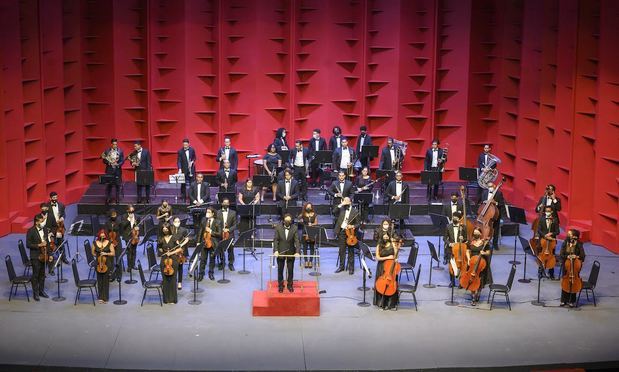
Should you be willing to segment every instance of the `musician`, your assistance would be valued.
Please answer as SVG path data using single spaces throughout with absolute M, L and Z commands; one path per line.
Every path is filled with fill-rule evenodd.
M 161 204 L 158 208 L 156 212 L 156 217 L 160 224 L 167 222 L 169 223 L 171 218 L 172 218 L 172 207 L 169 203 L 167 199 L 164 199 Z
M 112 242 L 117 249 L 115 251 L 115 263 L 119 263 L 118 262 L 122 253 L 122 245 L 120 240 L 121 234 L 121 227 L 119 217 L 117 212 L 114 208 L 108 211 L 108 220 L 105 224 L 103 228 L 105 231 L 107 236 Z M 116 237 L 115 239 L 110 235 L 112 232 L 115 233 Z
M 223 160 L 223 168 L 219 169 L 216 176 L 217 181 L 219 185 L 219 192 L 236 192 L 236 184 L 238 180 L 237 174 L 236 170 L 231 168 L 230 160 Z
M 370 194 L 372 193 L 373 182 L 370 175 L 370 171 L 369 167 L 363 167 L 359 176 L 355 181 L 355 194 L 359 193 Z M 360 211 L 362 216 L 362 221 L 367 222 L 368 220 L 369 208 L 369 204 L 363 202 L 359 202 Z
M 278 151 L 285 151 L 289 150 L 289 148 L 286 139 L 287 132 L 285 128 L 278 128 L 276 132 L 276 135 L 273 143 Z
M 237 202 L 241 205 L 260 204 L 260 193 L 257 188 L 254 188 L 252 179 L 248 178 L 239 192 Z M 246 231 L 251 229 L 252 216 L 241 216 L 239 224 L 239 232 L 242 233 Z
M 463 225 L 462 221 L 463 213 L 457 211 L 452 214 L 451 221 L 447 226 L 443 237 L 444 245 L 444 257 L 443 261 L 444 265 L 448 264 L 451 258 L 453 258 L 452 253 L 452 249 L 455 243 L 466 243 L 468 239 L 467 234 L 466 226 Z M 450 273 L 450 287 L 454 285 L 455 277 Z
M 290 157 L 290 166 L 292 167 L 293 173 L 294 178 L 298 181 L 299 185 L 299 192 L 301 200 L 307 200 L 307 182 L 306 177 L 309 171 L 309 153 L 308 149 L 304 148 L 300 140 L 295 140 L 295 148 L 291 150 Z
M 277 195 L 280 202 L 279 206 L 282 211 L 281 215 L 284 213 L 288 206 L 295 205 L 299 195 L 298 185 L 297 181 L 293 179 L 293 171 L 288 168 L 284 170 L 284 180 L 279 181 L 277 189 Z
M 478 168 L 481 170 L 488 167 L 489 164 L 491 169 L 495 169 L 497 166 L 497 162 L 492 162 L 491 145 L 489 144 L 485 144 L 483 148 L 483 152 L 478 156 Z
M 105 150 L 102 155 L 103 162 L 106 166 L 105 171 L 105 175 L 113 177 L 113 182 L 108 182 L 106 185 L 106 205 L 111 204 L 111 190 L 113 185 L 115 189 L 115 200 L 117 205 L 119 203 L 120 187 L 122 183 L 122 166 L 125 160 L 123 152 L 118 146 L 118 140 L 114 137 L 111 141 L 111 147 Z
M 334 151 L 342 146 L 342 145 L 341 141 L 345 138 L 342 136 L 342 131 L 340 127 L 339 126 L 335 126 L 332 130 L 333 136 L 330 138 L 329 143 L 329 150 Z
M 393 233 L 393 225 L 390 219 L 387 218 L 382 220 L 380 224 L 375 230 L 373 236 L 373 240 L 377 242 L 377 244 L 381 244 L 385 243 L 384 238 L 386 237 L 389 242 Z
M 173 235 L 169 224 L 165 223 L 162 229 L 163 233 L 163 237 L 157 241 L 157 249 L 158 255 L 161 259 L 160 264 L 162 276 L 162 285 L 163 303 L 168 304 L 172 303 L 176 304 L 178 300 L 177 295 L 177 285 L 176 281 L 178 268 L 178 256 L 183 253 L 183 247 L 178 247 Z M 168 258 L 172 260 L 171 266 L 174 272 L 170 275 L 165 275 L 165 262 Z
M 97 238 L 91 248 L 93 256 L 96 260 L 98 266 L 99 257 L 104 257 L 105 263 L 104 265 L 106 268 L 105 272 L 100 272 L 97 270 L 96 278 L 98 301 L 103 304 L 109 302 L 109 291 L 110 281 L 115 253 L 115 247 L 109 239 L 104 229 L 101 229 L 97 234 Z
M 181 196 L 183 201 L 185 201 L 187 197 L 186 190 L 187 185 L 189 185 L 193 182 L 196 171 L 195 163 L 196 159 L 196 154 L 194 148 L 190 146 L 189 139 L 185 138 L 183 141 L 182 149 L 178 150 L 177 156 L 177 160 L 178 174 L 184 174 L 185 178 L 185 182 L 181 184 Z
M 297 227 L 292 225 L 292 216 L 289 214 L 285 214 L 283 220 L 283 225 L 275 225 L 275 234 L 273 240 L 273 250 L 274 254 L 277 258 L 278 274 L 278 289 L 279 293 L 282 293 L 284 288 L 283 275 L 284 265 L 287 267 L 287 288 L 289 292 L 294 292 L 293 283 L 294 262 L 296 257 L 300 255 L 300 247 Z M 294 255 L 295 257 L 279 257 L 279 255 Z
M 314 188 L 319 184 L 319 179 L 322 175 L 322 169 L 319 168 L 319 160 L 314 160 L 317 152 L 327 150 L 327 144 L 324 138 L 321 137 L 321 130 L 317 128 L 313 130 L 312 137 L 309 141 L 308 149 L 309 151 L 311 174 L 311 184 Z M 320 180 L 320 184 L 323 184 L 322 180 Z
M 237 213 L 233 210 L 230 209 L 230 200 L 227 198 L 223 198 L 221 208 L 216 214 L 216 218 L 219 222 L 222 228 L 222 237 L 224 233 L 228 233 L 230 237 L 234 237 L 234 234 L 237 228 Z M 235 259 L 233 245 L 228 250 L 228 266 L 230 271 L 235 271 L 234 264 Z M 219 265 L 219 269 L 222 270 L 225 263 L 225 259 L 223 250 L 219 254 L 220 263 Z
M 126 214 L 121 217 L 120 222 L 120 227 L 121 235 L 127 247 L 127 271 L 132 270 L 136 270 L 137 268 L 135 264 L 136 260 L 136 251 L 139 240 L 139 234 L 140 230 L 138 225 L 139 223 L 139 219 L 135 212 L 134 205 L 128 204 Z M 137 238 L 134 242 L 133 234 L 136 234 Z
M 328 195 L 332 198 L 332 205 L 337 205 L 341 203 L 342 198 L 347 197 L 352 198 L 353 192 L 353 186 L 352 182 L 346 179 L 346 175 L 345 171 L 340 170 L 338 173 L 338 180 L 332 183 L 327 191 Z
M 134 151 L 129 156 L 130 159 L 136 173 L 137 195 L 138 198 L 137 203 L 139 204 L 144 202 L 142 196 L 145 189 L 146 191 L 146 198 L 145 200 L 146 204 L 150 203 L 150 192 L 151 184 L 149 178 L 140 175 L 140 172 L 145 171 L 152 171 L 152 164 L 150 152 L 143 148 L 140 141 L 136 141 L 134 144 Z
M 332 160 L 332 166 L 334 170 L 343 171 L 348 175 L 352 175 L 352 169 L 355 159 L 355 153 L 353 149 L 348 146 L 348 142 L 345 138 L 341 140 L 341 147 L 337 148 L 333 153 Z
M 395 170 L 399 168 L 399 164 L 403 161 L 403 156 L 402 151 L 394 146 L 393 142 L 393 138 L 388 138 L 386 147 L 382 149 L 380 159 L 379 165 L 379 169 L 384 170 Z
M 545 239 L 549 241 L 555 241 L 560 232 L 558 221 L 554 218 L 553 208 L 550 206 L 546 206 L 544 215 L 539 220 L 537 231 L 536 230 L 535 234 L 536 239 L 540 240 L 539 248 L 541 251 L 541 240 Z M 549 269 L 548 276 L 553 280 L 555 279 L 554 272 L 554 267 Z M 555 251 L 554 248 L 550 254 L 555 255 Z
M 202 174 L 198 173 L 196 176 L 196 181 L 190 188 L 190 202 L 192 205 L 199 206 L 206 203 L 210 202 L 210 191 L 208 182 L 205 182 Z
M 231 147 L 231 141 L 230 137 L 224 137 L 224 146 L 219 149 L 217 155 L 217 160 L 220 164 L 220 168 L 224 168 L 224 160 L 229 160 L 231 169 L 237 170 L 238 166 L 238 154 L 235 148 Z
M 357 141 L 356 146 L 356 154 L 358 154 L 359 160 L 362 167 L 369 167 L 370 162 L 373 158 L 366 157 L 362 157 L 362 150 L 363 146 L 372 146 L 372 140 L 371 136 L 367 132 L 367 127 L 364 125 L 360 127 L 360 135 Z
M 58 247 L 63 243 L 64 233 L 60 227 L 65 228 L 65 205 L 58 200 L 58 195 L 54 190 L 49 194 L 50 200 L 47 206 L 48 213 L 46 220 L 46 227 L 53 233 L 56 247 Z M 62 262 L 65 264 L 69 264 L 67 257 L 63 253 Z M 64 246 L 61 249 L 57 250 L 54 256 L 56 259 L 60 251 L 64 252 Z
M 181 226 L 181 221 L 179 217 L 173 217 L 172 224 L 170 228 L 173 236 L 173 239 L 177 246 L 180 246 L 183 252 L 179 256 L 184 256 L 186 260 L 189 256 L 187 245 L 186 245 L 189 239 L 189 233 L 186 228 Z M 183 274 L 183 266 L 179 260 L 179 264 L 177 270 L 177 279 L 178 285 L 177 289 L 180 290 L 182 289 Z
M 443 204 L 443 209 L 442 214 L 451 220 L 453 216 L 456 212 L 462 216 L 464 213 L 463 205 L 461 200 L 459 200 L 459 196 L 457 192 L 452 192 L 451 197 L 449 202 Z M 469 207 L 467 202 L 467 209 Z
M 270 144 L 267 149 L 267 153 L 263 156 L 263 164 L 264 168 L 267 173 L 271 178 L 271 186 L 273 197 L 273 201 L 276 201 L 278 179 L 277 178 L 278 169 L 282 169 L 282 159 L 281 155 L 277 153 L 276 147 L 274 144 Z M 262 191 L 262 201 L 264 201 L 264 195 L 266 191 L 266 187 Z
M 567 238 L 562 244 L 560 251 L 560 256 L 563 267 L 563 276 L 570 275 L 570 273 L 565 270 L 565 262 L 571 258 L 579 258 L 583 264 L 584 263 L 585 257 L 585 252 L 583 244 L 580 240 L 580 231 L 575 229 L 569 229 L 567 233 Z M 562 290 L 561 295 L 560 306 L 563 307 L 567 305 L 571 308 L 575 307 L 577 298 L 576 293 L 569 293 Z
M 376 256 L 377 266 L 375 275 L 376 281 L 385 273 L 384 266 L 386 261 L 396 261 L 398 256 L 398 252 L 403 242 L 403 239 L 397 235 L 391 236 L 384 234 L 376 249 Z M 399 294 L 397 290 L 390 297 L 379 293 L 375 288 L 373 304 L 384 310 L 397 310 L 397 306 L 399 302 Z M 399 273 L 394 272 L 394 275 L 397 282 L 392 285 L 396 285 L 399 281 Z
M 350 276 L 354 274 L 354 252 L 355 246 L 349 246 L 347 243 L 347 238 L 346 229 L 354 229 L 355 233 L 360 225 L 360 217 L 358 211 L 352 207 L 352 203 L 350 197 L 344 197 L 341 202 L 336 208 L 339 210 L 337 219 L 334 228 L 334 232 L 338 239 L 339 255 L 339 266 L 335 272 L 338 273 L 345 270 L 344 264 L 347 252 L 348 254 L 348 259 L 347 264 Z
M 402 204 L 408 204 L 409 198 L 409 189 L 407 185 L 403 182 L 403 175 L 401 171 L 397 171 L 395 174 L 395 180 L 390 182 L 388 186 L 384 195 L 384 203 L 387 204 L 401 203 Z
M 313 256 L 315 253 L 315 240 L 310 238 L 310 237 L 307 233 L 307 226 L 315 226 L 317 223 L 317 214 L 315 211 L 312 203 L 309 202 L 304 205 L 301 215 L 301 220 L 303 228 L 303 254 L 308 256 L 308 254 Z M 304 268 L 313 268 L 314 259 L 313 257 L 305 257 L 304 262 Z
M 560 223 L 558 212 L 561 211 L 561 200 L 557 197 L 556 192 L 556 187 L 552 184 L 548 184 L 545 189 L 545 193 L 540 199 L 536 208 L 536 213 L 542 213 L 546 207 L 551 207 L 554 219 L 557 221 L 557 224 L 561 224 Z
M 440 143 L 438 139 L 432 141 L 431 148 L 427 150 L 425 157 L 424 164 L 424 170 L 427 171 L 441 172 L 444 170 L 444 166 L 447 159 L 447 154 L 444 149 L 438 147 Z M 427 191 L 428 199 L 432 198 L 436 200 L 438 199 L 438 189 L 439 183 L 432 185 L 428 184 Z
M 199 233 L 197 239 L 197 244 L 205 244 L 205 245 L 200 258 L 200 265 L 198 281 L 203 281 L 207 260 L 209 263 L 208 276 L 210 280 L 214 280 L 215 255 L 215 251 L 221 237 L 221 226 L 219 222 L 215 217 L 216 211 L 211 207 L 207 207 L 205 216 L 200 225 Z M 211 235 L 212 248 L 207 248 L 206 246 L 205 235 L 208 231 Z
M 493 203 L 497 206 L 499 213 L 499 218 L 496 219 L 493 224 L 493 232 L 492 249 L 499 251 L 500 222 L 505 208 L 505 201 L 503 195 L 501 191 L 496 189 L 496 185 L 490 181 L 488 184 L 488 189 L 482 191 L 482 202 L 485 202 L 491 198 L 493 193 L 495 194 Z
M 487 262 L 486 268 L 480 273 L 481 284 L 478 290 L 472 293 L 473 297 L 471 304 L 472 306 L 476 306 L 479 301 L 481 291 L 487 283 L 491 283 L 490 259 L 491 255 L 491 251 L 487 247 L 487 241 L 482 239 L 482 233 L 479 228 L 475 228 L 473 232 L 473 239 L 468 243 L 467 256 L 467 262 L 469 262 L 472 257 L 481 255 Z
M 34 219 L 34 225 L 26 232 L 26 245 L 29 250 L 30 248 L 30 260 L 32 268 L 32 273 L 31 280 L 34 300 L 39 301 L 39 297 L 49 298 L 45 291 L 45 263 L 39 260 L 39 256 L 41 253 L 43 248 L 47 246 L 49 242 L 49 231 L 45 225 L 44 217 L 39 214 L 37 214 Z

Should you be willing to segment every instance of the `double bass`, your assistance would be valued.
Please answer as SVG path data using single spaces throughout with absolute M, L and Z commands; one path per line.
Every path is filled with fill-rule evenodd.
M 480 289 L 481 285 L 481 278 L 480 274 L 484 271 L 487 265 L 486 261 L 481 254 L 485 249 L 488 242 L 487 240 L 484 240 L 484 244 L 481 251 L 479 255 L 474 256 L 470 258 L 468 268 L 460 274 L 460 284 L 463 288 L 472 292 L 476 292 Z
M 376 291 L 384 296 L 391 296 L 395 294 L 398 288 L 397 277 L 399 275 L 401 270 L 401 266 L 398 260 L 399 249 L 396 249 L 394 258 L 389 260 L 384 261 L 383 269 L 383 273 L 376 279 L 375 286 Z
M 452 247 L 452 257 L 450 260 L 449 271 L 452 276 L 457 277 L 467 266 L 467 260 L 466 256 L 467 246 L 463 241 L 459 241 L 459 236 L 455 236 L 456 241 Z M 464 186 L 460 187 L 461 196 L 463 204 L 463 222 L 460 226 L 460 228 L 468 229 L 467 223 L 469 222 L 466 217 L 466 200 L 464 192 Z
M 477 218 L 475 222 L 475 227 L 479 228 L 482 234 L 482 239 L 491 239 L 494 233 L 493 227 L 493 223 L 498 220 L 500 216 L 498 208 L 494 203 L 494 198 L 496 194 L 499 190 L 506 178 L 503 178 L 501 182 L 497 185 L 495 190 L 492 196 L 489 200 L 485 201 L 480 205 L 478 209 Z

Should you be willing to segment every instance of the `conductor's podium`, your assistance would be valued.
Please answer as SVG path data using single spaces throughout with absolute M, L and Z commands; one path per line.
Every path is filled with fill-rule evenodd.
M 267 289 L 263 291 L 257 290 L 253 292 L 253 301 L 252 312 L 253 316 L 320 316 L 320 299 L 316 281 L 310 281 L 294 282 L 294 292 L 290 293 L 286 287 L 283 293 L 278 293 L 278 288 L 277 281 L 270 281 L 268 285 Z

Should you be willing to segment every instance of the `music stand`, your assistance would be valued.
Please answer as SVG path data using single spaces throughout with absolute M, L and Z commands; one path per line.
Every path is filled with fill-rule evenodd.
M 520 231 L 520 225 L 522 224 L 527 225 L 526 217 L 524 209 L 513 206 L 506 206 L 509 217 L 511 221 L 517 223 L 516 228 L 516 233 L 514 237 L 514 245 L 513 260 L 508 263 L 518 265 L 522 263 L 516 260 L 516 246 Z
M 531 300 L 531 304 L 535 306 L 545 306 L 545 302 L 540 300 L 541 284 L 543 278 L 548 278 L 548 276 L 546 275 L 543 262 L 536 256 L 535 257 L 536 263 L 538 267 L 538 278 L 537 299 L 532 301 Z
M 292 200 L 290 201 L 288 207 L 282 206 L 282 216 L 286 214 L 286 213 L 290 214 L 293 218 L 294 221 L 295 217 L 301 214 L 302 208 L 301 206 L 291 205 L 290 203 L 292 202 L 296 203 L 297 202 Z
M 198 267 L 198 263 L 201 251 L 202 251 L 203 247 L 202 245 L 199 245 L 194 251 L 190 260 L 191 263 L 189 267 L 189 275 L 193 277 L 193 287 L 192 291 L 193 295 L 193 300 L 188 301 L 188 305 L 198 305 L 202 302 L 196 298 L 197 294 L 202 292 L 203 290 L 198 288 L 198 284 L 197 275 L 195 275 L 195 271 L 196 271 Z
M 239 236 L 237 240 L 237 242 L 246 242 L 249 238 L 253 241 L 252 237 L 255 231 L 255 229 L 251 229 L 243 232 L 239 234 Z M 239 274 L 248 274 L 251 272 L 247 270 L 246 269 L 246 249 L 247 248 L 243 247 L 242 257 L 243 257 L 243 266 L 242 270 L 238 271 Z M 254 257 L 257 261 L 257 259 L 254 254 Z M 253 252 L 252 250 L 252 254 L 253 256 Z
M 252 178 L 253 184 L 254 186 L 259 187 L 269 187 L 271 184 L 271 177 L 268 175 L 254 175 Z
M 370 145 L 364 145 L 361 150 L 361 154 L 360 154 L 359 158 L 377 158 L 378 156 L 378 151 L 379 147 L 378 146 Z
M 177 184 L 179 185 L 179 196 L 180 194 L 180 185 L 186 183 L 185 175 L 183 173 L 180 173 L 176 174 L 172 174 L 168 176 L 169 178 L 168 180 L 169 184 Z M 178 194 L 176 197 L 175 195 L 175 200 L 177 200 L 178 196 Z
M 535 257 L 535 255 L 531 246 L 530 247 L 530 242 L 526 239 L 522 237 L 518 236 L 518 238 L 520 241 L 524 254 L 523 276 L 523 278 L 519 279 L 518 278 L 518 282 L 523 283 L 530 283 L 532 280 L 526 277 L 527 263 L 527 255 L 530 254 Z
M 57 285 L 57 296 L 52 298 L 52 301 L 56 302 L 60 302 L 66 300 L 66 298 L 62 296 L 61 295 L 60 288 L 60 284 L 62 281 L 63 283 L 67 281 L 66 280 L 63 282 L 62 276 L 62 272 L 63 268 L 62 263 L 62 258 L 64 254 L 64 250 L 61 250 L 53 266 L 54 272 L 59 265 L 60 267 L 59 277 L 57 281 L 56 279 Z
M 219 241 L 216 251 L 216 255 L 222 254 L 223 255 L 232 245 L 235 241 L 233 237 L 229 238 L 220 242 Z M 230 283 L 230 280 L 225 278 L 225 265 L 223 265 L 222 274 L 222 279 L 218 280 L 217 282 L 221 284 L 225 284 Z
M 438 256 L 440 259 L 441 249 L 441 237 L 440 233 L 444 232 L 445 229 L 449 222 L 446 216 L 436 214 L 432 213 L 429 213 L 431 219 L 434 226 L 439 229 L 438 244 Z M 440 260 L 437 259 L 437 266 L 432 268 L 435 270 L 444 270 L 444 268 L 440 266 Z M 447 247 L 444 248 L 447 249 Z
M 357 289 L 363 291 L 363 301 L 356 304 L 361 307 L 367 307 L 371 305 L 366 300 L 366 291 L 370 289 L 370 288 L 366 286 L 366 278 L 371 278 L 372 274 L 370 269 L 365 261 L 366 257 L 372 261 L 375 261 L 375 259 L 367 244 L 364 243 L 359 241 L 359 245 L 361 253 L 361 263 L 363 270 L 363 277 L 362 286 Z
M 438 257 L 436 251 L 436 250 L 432 242 L 428 241 L 427 242 L 430 253 L 430 262 L 429 266 L 432 267 L 432 263 L 431 265 L 432 260 L 434 260 L 438 261 Z M 431 283 L 432 275 L 432 270 L 429 270 L 429 281 L 428 283 L 423 285 L 424 288 L 434 288 L 437 286 Z
M 123 305 L 127 304 L 127 301 L 122 299 L 122 262 L 123 256 L 125 256 L 127 249 L 126 247 L 122 252 L 120 256 L 118 258 L 115 264 L 115 270 L 114 274 L 118 283 L 119 290 L 118 295 L 119 295 L 118 299 L 113 302 L 116 305 Z
M 319 164 L 332 163 L 333 151 L 329 150 L 320 150 L 316 152 L 315 151 L 314 161 L 318 161 Z
M 205 187 L 212 187 L 212 185 L 217 185 L 218 183 L 217 176 L 214 174 L 210 174 L 208 175 L 204 174 L 203 177 L 203 181 L 208 185 Z
M 80 220 L 75 222 L 74 222 L 70 225 L 69 230 L 71 234 L 75 236 L 76 251 L 75 256 L 76 262 L 80 262 L 81 258 L 81 255 L 79 249 L 79 243 L 78 236 L 84 224 L 84 220 Z M 79 225 L 78 229 L 74 232 L 75 228 L 75 225 Z
M 61 262 L 60 267 L 60 269 L 58 277 L 56 281 L 56 282 L 60 283 L 64 283 L 68 282 L 68 279 L 64 278 L 63 275 L 63 267 Z M 64 240 L 57 248 L 56 252 L 60 252 L 59 257 L 64 254 L 64 250 L 63 246 L 67 245 L 68 247 L 68 241 Z M 57 271 L 56 270 L 58 264 L 56 261 L 52 267 L 53 271 Z
M 329 239 L 326 232 L 325 228 L 321 226 L 306 226 L 306 231 L 309 237 L 312 237 L 315 242 L 315 251 L 314 255 L 318 256 L 315 265 L 313 265 L 313 271 L 308 274 L 311 276 L 321 276 L 321 274 L 318 270 L 320 266 L 320 249 L 322 241 L 328 241 Z
M 260 155 L 258 154 L 249 154 L 245 156 L 248 161 L 248 177 L 251 177 L 251 160 L 253 159 L 260 158 Z
M 390 204 L 388 212 L 389 218 L 392 220 L 397 220 L 401 222 L 399 225 L 399 233 L 402 234 L 403 222 L 404 220 L 409 217 L 411 208 L 411 204 L 402 204 L 399 203 L 395 204 Z
M 285 164 L 289 162 L 290 154 L 291 151 L 289 150 L 280 150 L 276 152 L 280 155 L 280 156 L 282 159 L 282 164 Z
M 477 168 L 473 168 L 459 167 L 459 179 L 463 181 L 476 182 L 477 182 L 478 178 L 478 170 Z
M 432 192 L 431 187 L 436 185 L 440 185 L 442 178 L 442 172 L 438 171 L 421 171 L 421 183 L 428 186 L 427 193 L 428 200 L 431 200 Z

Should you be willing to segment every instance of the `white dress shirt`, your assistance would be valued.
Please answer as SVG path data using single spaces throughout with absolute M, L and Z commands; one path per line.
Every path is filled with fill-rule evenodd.
M 345 213 L 345 215 L 342 223 L 341 228 L 344 229 L 347 227 L 349 218 L 350 216 L 351 209 L 352 208 L 348 207 Z
M 349 163 L 351 162 L 350 155 L 350 153 L 346 147 L 346 149 L 342 148 L 342 155 L 340 164 L 340 168 L 347 168 Z
M 398 195 L 402 195 L 402 188 L 403 186 L 401 181 L 396 181 L 396 196 Z
M 438 167 L 438 149 L 433 149 L 432 152 L 432 160 L 431 167 Z
M 197 185 L 197 200 L 199 204 L 203 203 L 203 201 L 201 195 L 201 189 L 202 185 L 203 184 L 199 183 Z
M 294 166 L 299 167 L 303 167 L 304 165 L 303 156 L 303 152 L 302 150 L 296 152 L 294 163 Z
M 285 181 L 285 196 L 290 196 L 291 181 L 287 181 L 289 180 Z
M 393 147 L 391 147 L 390 150 L 390 154 L 392 166 L 395 166 L 397 160 L 395 155 L 395 151 Z

